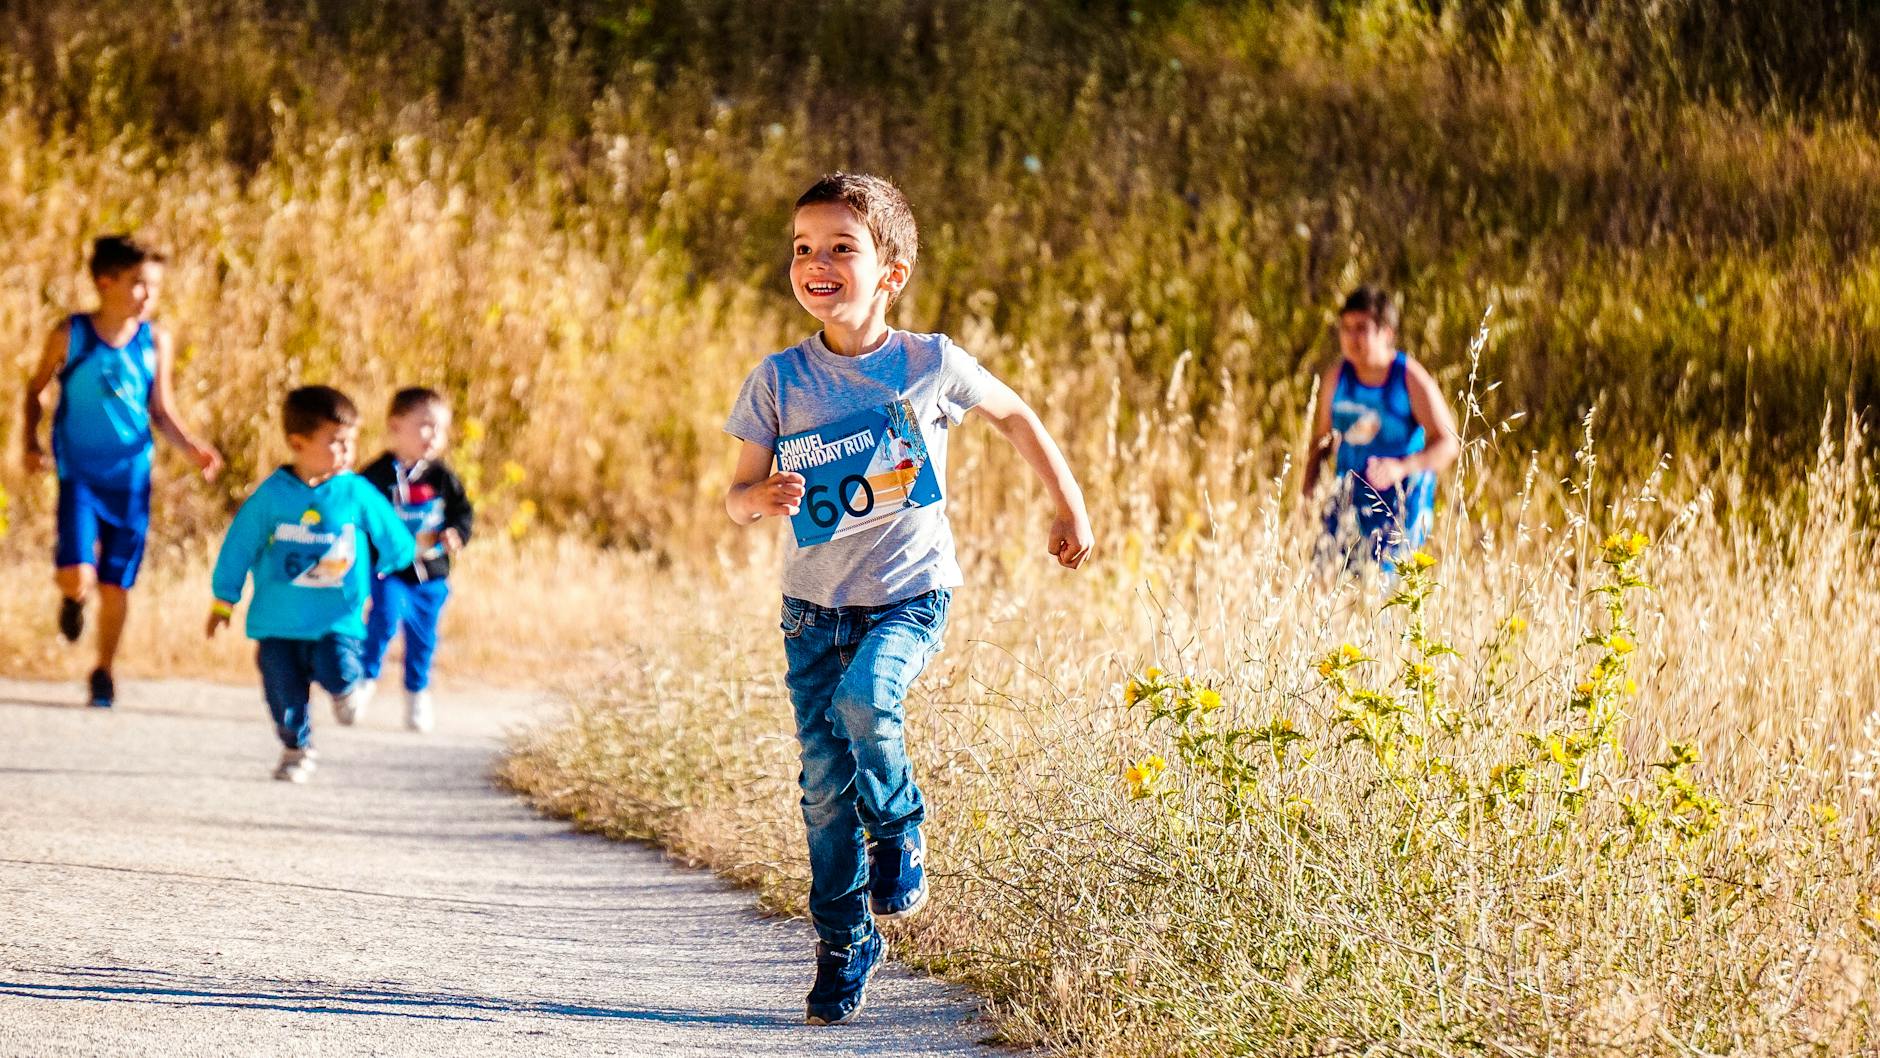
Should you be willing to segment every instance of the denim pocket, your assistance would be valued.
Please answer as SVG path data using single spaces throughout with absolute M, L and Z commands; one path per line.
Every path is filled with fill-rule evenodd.
M 782 601 L 780 625 L 784 638 L 789 639 L 797 638 L 802 634 L 807 618 L 807 606 L 803 603 L 785 596 Z
M 936 589 L 910 600 L 908 608 L 911 617 L 937 641 L 944 630 L 947 623 L 952 592 L 947 589 Z

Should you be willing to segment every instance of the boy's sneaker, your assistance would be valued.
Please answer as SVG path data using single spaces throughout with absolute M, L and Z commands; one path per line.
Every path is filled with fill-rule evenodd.
M 109 709 L 114 705 L 115 695 L 114 681 L 110 672 L 100 668 L 92 671 L 89 677 L 89 703 L 90 707 Z
M 70 642 L 77 642 L 83 632 L 84 620 L 84 609 L 82 601 L 62 596 L 58 617 L 58 628 L 63 637 Z
M 812 1025 L 831 1025 L 841 1023 L 854 1017 L 864 1006 L 866 985 L 885 954 L 885 942 L 878 931 L 872 930 L 867 936 L 842 948 L 818 941 L 816 978 L 807 1000 L 806 1021 Z
M 295 783 L 302 783 L 308 780 L 317 766 L 317 755 L 311 746 L 299 749 L 285 749 L 273 777 L 277 780 Z
M 407 725 L 410 730 L 421 733 L 428 733 L 434 728 L 434 713 L 431 693 L 427 690 L 407 691 Z
M 332 706 L 336 720 L 342 725 L 352 726 L 363 714 L 375 695 L 377 688 L 376 680 L 363 679 L 354 684 L 345 693 L 332 696 Z
M 870 868 L 870 904 L 873 914 L 878 918 L 892 920 L 910 917 L 923 908 L 929 891 L 924 869 L 925 849 L 924 836 L 919 828 L 912 828 L 898 839 L 870 841 L 868 853 Z

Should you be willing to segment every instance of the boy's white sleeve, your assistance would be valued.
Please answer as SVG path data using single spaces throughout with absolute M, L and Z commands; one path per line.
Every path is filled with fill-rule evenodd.
M 774 364 L 767 358 L 747 376 L 724 427 L 726 432 L 742 440 L 772 449 L 782 430 Z
M 941 378 L 939 388 L 939 406 L 953 424 L 959 424 L 966 414 L 983 402 L 990 391 L 994 377 L 973 355 L 948 339 L 943 339 L 941 347 Z

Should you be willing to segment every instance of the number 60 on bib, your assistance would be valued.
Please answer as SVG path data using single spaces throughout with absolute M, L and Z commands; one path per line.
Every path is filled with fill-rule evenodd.
M 797 544 L 804 548 L 871 528 L 941 499 L 941 491 L 909 402 L 900 399 L 826 425 L 780 438 L 775 449 L 778 470 L 803 474 L 806 492 L 800 510 L 791 520 Z

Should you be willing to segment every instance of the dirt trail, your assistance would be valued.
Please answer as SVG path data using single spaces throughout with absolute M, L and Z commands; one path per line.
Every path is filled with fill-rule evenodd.
M 439 731 L 419 737 L 400 730 L 397 695 L 385 695 L 359 728 L 339 728 L 324 711 L 315 718 L 321 769 L 305 787 L 270 780 L 277 751 L 257 689 L 176 682 L 130 684 L 112 713 L 76 708 L 77 687 L 0 681 L 0 1055 L 859 1055 L 984 1054 L 966 996 L 891 968 L 878 979 L 858 1023 L 820 1030 L 800 1024 L 812 958 L 808 927 L 759 919 L 749 897 L 702 873 L 676 868 L 651 849 L 600 840 L 539 817 L 489 784 L 488 772 L 502 732 L 553 708 L 525 694 L 458 690 L 439 695 Z

